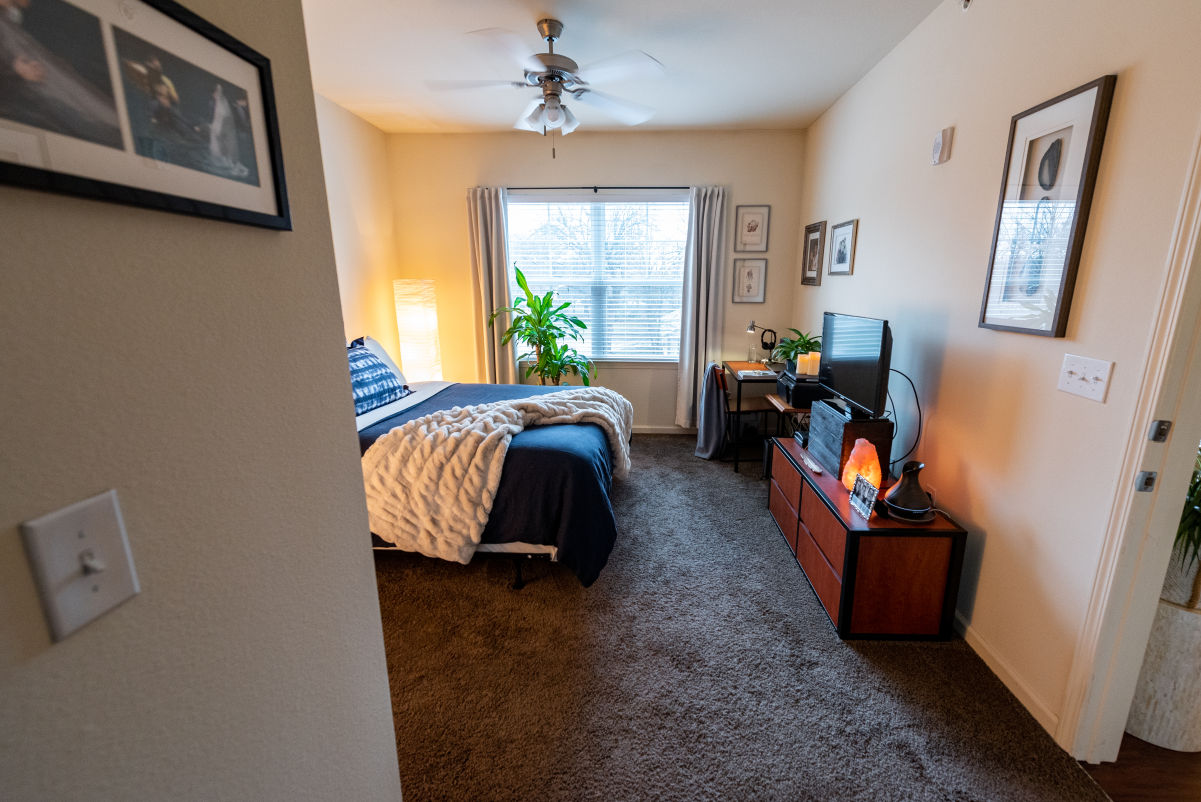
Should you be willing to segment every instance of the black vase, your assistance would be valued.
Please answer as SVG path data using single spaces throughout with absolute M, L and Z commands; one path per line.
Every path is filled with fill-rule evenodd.
M 927 521 L 932 519 L 933 515 L 930 497 L 921 487 L 918 474 L 925 466 L 922 462 L 910 461 L 903 466 L 901 479 L 885 494 L 882 501 L 889 515 L 902 520 L 919 521 Z

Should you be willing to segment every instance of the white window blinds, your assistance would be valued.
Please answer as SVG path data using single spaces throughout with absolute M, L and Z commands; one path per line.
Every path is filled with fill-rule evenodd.
M 634 360 L 677 360 L 679 355 L 680 311 L 688 214 L 688 200 L 619 200 L 545 201 L 510 197 L 508 212 L 509 255 L 536 294 L 554 290 L 557 297 L 573 303 L 569 310 L 588 324 L 583 342 L 572 342 L 578 351 L 593 359 Z M 509 276 L 513 300 L 521 296 L 510 264 Z

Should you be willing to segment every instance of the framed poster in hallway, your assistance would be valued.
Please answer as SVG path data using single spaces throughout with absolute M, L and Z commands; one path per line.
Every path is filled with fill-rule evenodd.
M 0 78 L 0 183 L 33 188 L 278 229 L 291 229 L 269 60 L 171 0 L 12 0 L 0 15 L 0 63 L 6 78 Z

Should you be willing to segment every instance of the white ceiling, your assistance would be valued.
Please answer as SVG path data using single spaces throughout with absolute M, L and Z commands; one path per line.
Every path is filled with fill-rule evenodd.
M 805 128 L 922 21 L 941 0 L 672 0 L 303 0 L 315 90 L 388 132 L 508 131 L 535 89 L 481 89 L 434 93 L 425 80 L 522 79 L 521 71 L 496 56 L 468 32 L 494 26 L 515 31 L 537 52 L 546 52 L 534 23 L 551 16 L 564 22 L 565 31 L 555 50 L 583 65 L 629 50 L 643 50 L 665 64 L 667 76 L 650 81 L 605 84 L 604 91 L 657 108 L 657 115 L 639 129 L 728 128 Z M 568 101 L 585 130 L 625 128 L 597 110 Z

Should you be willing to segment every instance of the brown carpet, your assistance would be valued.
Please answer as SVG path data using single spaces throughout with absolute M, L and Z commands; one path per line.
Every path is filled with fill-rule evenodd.
M 528 587 L 511 591 L 512 567 L 506 559 L 477 557 L 468 567 L 402 553 L 376 557 L 404 800 L 1106 800 L 1087 774 L 1058 747 L 965 643 L 840 642 L 768 514 L 756 462 L 736 476 L 729 465 L 695 459 L 693 437 L 636 435 L 633 441 L 634 470 L 612 493 L 620 537 L 606 570 L 589 590 L 559 565 L 527 562 Z

